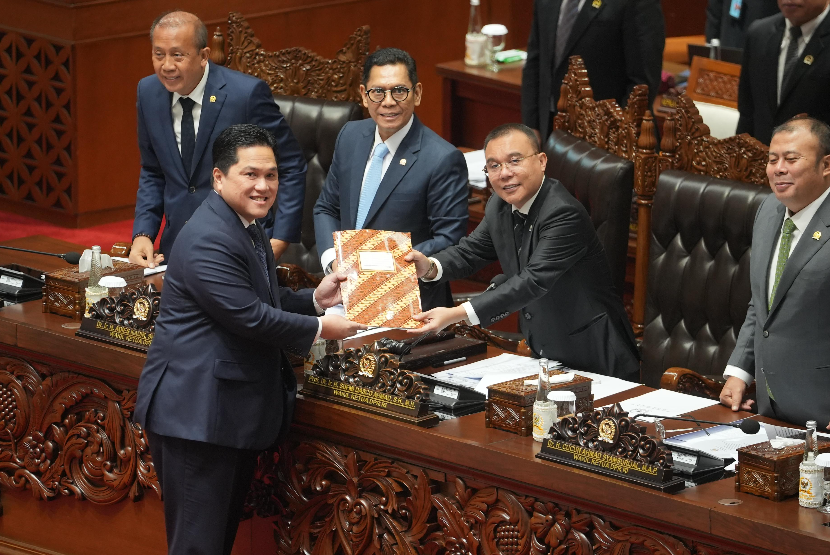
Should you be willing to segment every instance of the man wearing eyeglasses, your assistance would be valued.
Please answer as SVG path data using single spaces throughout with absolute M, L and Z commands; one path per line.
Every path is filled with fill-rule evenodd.
M 455 244 L 466 234 L 468 217 L 467 198 L 468 173 L 463 156 L 457 149 L 422 124 L 414 112 L 422 98 L 422 84 L 418 81 L 415 61 L 407 52 L 388 47 L 370 54 L 365 62 L 360 90 L 371 119 L 346 123 L 337 140 L 331 166 L 323 189 L 313 211 L 317 245 L 321 255 L 321 263 L 328 273 L 335 267 L 332 232 L 353 229 L 371 229 L 410 232 L 414 248 L 429 255 Z M 421 287 L 422 309 L 452 305 L 449 284 L 434 288 Z
M 486 205 L 484 219 L 473 232 L 458 244 L 429 257 L 415 250 L 405 258 L 415 263 L 418 276 L 424 281 L 438 284 L 468 276 L 498 259 L 506 280 L 458 307 L 433 309 L 414 317 L 427 325 L 416 332 L 436 331 L 461 320 L 487 327 L 514 312 L 519 312 L 520 329 L 535 356 L 555 359 L 570 367 L 639 382 L 639 358 L 633 334 L 621 300 L 614 290 L 606 257 L 586 210 L 558 181 L 545 177 L 546 155 L 540 149 L 533 130 L 523 124 L 505 124 L 491 131 L 485 140 L 486 173 L 495 194 Z

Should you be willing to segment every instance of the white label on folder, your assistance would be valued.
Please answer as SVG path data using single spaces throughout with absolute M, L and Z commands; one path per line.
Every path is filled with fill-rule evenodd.
M 674 462 L 684 463 L 686 464 L 693 465 L 697 464 L 697 456 L 695 455 L 673 451 L 672 452 L 672 458 Z
M 359 263 L 361 271 L 380 271 L 391 272 L 395 271 L 395 262 L 392 253 L 385 251 L 359 251 Z
M 2 275 L 0 278 L 0 284 L 12 286 L 12 287 L 19 288 L 23 286 L 23 280 L 18 278 L 11 277 L 11 276 Z
M 459 394 L 458 390 L 450 388 L 445 387 L 440 385 L 434 385 L 434 395 L 440 395 L 447 398 L 458 399 Z

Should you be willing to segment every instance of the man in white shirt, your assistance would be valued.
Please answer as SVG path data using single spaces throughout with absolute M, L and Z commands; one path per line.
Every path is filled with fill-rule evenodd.
M 781 13 L 756 21 L 748 29 L 740 77 L 738 105 L 740 116 L 736 134 L 747 133 L 768 145 L 774 128 L 798 114 L 805 113 L 824 122 L 830 122 L 830 104 L 826 101 L 830 93 L 830 51 L 826 47 L 830 38 L 830 22 L 827 18 L 829 0 L 777 0 Z
M 771 141 L 767 173 L 773 193 L 762 204 L 754 223 L 750 269 L 751 298 L 746 317 L 724 375 L 727 381 L 720 395 L 721 402 L 735 410 L 751 408 L 753 401 L 745 398 L 746 386 L 755 379 L 759 413 L 802 426 L 808 419 L 830 424 L 830 343 L 827 339 L 827 331 L 830 327 L 830 246 L 826 246 L 830 233 L 830 204 L 827 199 L 830 188 L 830 126 L 812 118 L 795 118 L 776 128 Z
M 316 239 L 323 267 L 328 273 L 334 266 L 333 231 L 364 229 L 410 232 L 414 248 L 428 254 L 432 254 L 457 243 L 466 234 L 468 217 L 467 196 L 468 171 L 462 153 L 422 124 L 414 113 L 422 98 L 422 85 L 418 80 L 415 62 L 408 53 L 393 47 L 376 51 L 368 56 L 364 66 L 361 95 L 372 119 L 346 123 L 338 136 L 332 163 L 323 189 L 313 211 Z M 449 285 L 438 288 L 421 289 L 422 308 L 426 310 L 438 306 L 452 306 Z

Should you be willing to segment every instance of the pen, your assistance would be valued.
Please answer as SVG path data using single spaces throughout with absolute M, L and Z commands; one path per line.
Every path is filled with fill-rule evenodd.
M 435 363 L 431 366 L 435 367 L 439 367 L 448 365 L 460 362 L 466 361 L 466 357 L 460 357 L 458 358 L 452 359 L 441 362 Z

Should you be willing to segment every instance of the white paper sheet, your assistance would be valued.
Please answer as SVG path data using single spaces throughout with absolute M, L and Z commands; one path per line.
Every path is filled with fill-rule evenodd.
M 668 417 L 686 414 L 710 406 L 717 405 L 718 401 L 703 398 L 663 389 L 659 389 L 621 402 L 622 408 L 632 416 L 639 414 L 656 414 Z M 643 421 L 654 421 L 654 418 L 639 418 Z
M 499 356 L 436 373 L 433 377 L 474 389 L 486 395 L 488 386 L 531 375 L 538 375 L 539 367 L 539 360 L 509 353 L 504 353 Z
M 591 391 L 594 396 L 594 406 L 603 406 L 596 402 L 602 399 L 634 388 L 641 384 L 624 380 L 617 378 L 579 370 L 574 370 L 576 374 L 592 379 Z
M 763 426 L 756 434 L 747 434 L 737 428 L 725 426 L 716 426 L 703 430 L 680 435 L 664 440 L 667 445 L 676 445 L 697 450 L 718 458 L 731 458 L 737 460 L 739 448 L 767 441 L 767 434 Z

